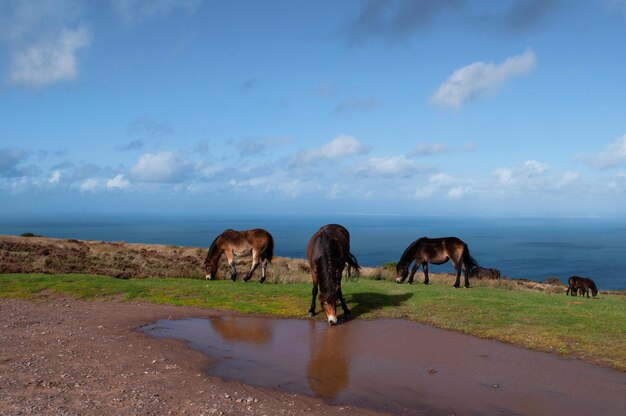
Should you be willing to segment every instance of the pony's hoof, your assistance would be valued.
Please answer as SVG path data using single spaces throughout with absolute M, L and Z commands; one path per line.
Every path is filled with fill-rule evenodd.
M 460 288 L 460 285 L 454 285 L 451 287 L 456 288 Z
M 401 279 L 397 278 L 396 277 L 395 282 L 399 284 L 403 283 Z
M 315 316 L 315 312 L 313 312 L 309 311 L 308 316 L 311 318 Z
M 263 284 L 265 281 L 265 279 L 260 279 L 259 282 L 261 284 Z

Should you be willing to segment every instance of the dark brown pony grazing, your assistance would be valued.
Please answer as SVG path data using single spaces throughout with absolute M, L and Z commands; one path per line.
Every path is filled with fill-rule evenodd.
M 307 247 L 307 256 L 310 266 L 313 286 L 311 307 L 309 311 L 309 317 L 315 316 L 316 300 L 319 286 L 319 301 L 327 316 L 329 324 L 333 325 L 337 324 L 336 309 L 336 304 L 338 300 L 343 310 L 345 319 L 351 316 L 342 294 L 341 285 L 342 273 L 347 262 L 349 277 L 352 269 L 358 274 L 360 267 L 355 256 L 350 253 L 350 240 L 349 233 L 342 225 L 330 224 L 322 227 L 311 237 Z
M 266 278 L 267 265 L 271 262 L 273 257 L 274 241 L 270 233 L 262 229 L 254 229 L 242 231 L 236 231 L 231 229 L 227 229 L 216 238 L 211 245 L 204 263 L 206 272 L 206 279 L 211 280 L 215 278 L 217 273 L 219 258 L 225 253 L 231 270 L 231 280 L 235 281 L 237 277 L 237 272 L 235 266 L 235 257 L 252 256 L 252 265 L 250 270 L 243 279 L 247 282 L 251 278 L 255 270 L 260 262 L 262 265 L 262 276 L 259 282 L 263 283 Z
M 475 267 L 470 276 L 472 278 L 484 279 L 493 280 L 497 280 L 501 278 L 501 273 L 499 269 L 491 268 Z
M 592 279 L 576 276 L 571 276 L 568 280 L 568 288 L 565 295 L 577 296 L 578 292 L 584 297 L 586 295 L 589 299 L 589 292 L 591 291 L 593 297 L 595 298 L 598 292 L 595 283 Z
M 455 237 L 433 238 L 422 237 L 409 245 L 402 255 L 396 267 L 397 276 L 396 283 L 402 283 L 407 278 L 409 265 L 414 262 L 409 278 L 408 284 L 411 284 L 415 274 L 421 264 L 422 266 L 425 278 L 423 284 L 429 284 L 428 268 L 428 264 L 443 264 L 450 260 L 455 268 L 456 274 L 456 280 L 453 287 L 457 288 L 460 287 L 460 275 L 462 270 L 464 273 L 464 287 L 470 287 L 469 276 L 478 265 L 475 259 L 470 255 L 468 247 L 463 241 Z

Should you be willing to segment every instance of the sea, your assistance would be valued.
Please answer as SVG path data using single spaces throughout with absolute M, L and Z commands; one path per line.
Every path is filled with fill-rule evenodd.
M 601 290 L 626 290 L 626 218 L 570 217 L 480 217 L 385 215 L 329 215 L 311 216 L 288 215 L 246 216 L 224 215 L 105 215 L 85 214 L 43 215 L 12 214 L 0 216 L 0 234 L 16 235 L 31 233 L 48 237 L 81 239 L 102 241 L 159 244 L 208 248 L 214 238 L 227 228 L 237 229 L 264 228 L 274 236 L 276 256 L 304 258 L 308 238 L 324 224 L 335 223 L 344 225 L 351 233 L 351 251 L 362 265 L 375 267 L 390 262 L 397 262 L 407 246 L 420 237 L 436 237 L 457 236 L 467 243 L 471 253 L 483 267 L 499 268 L 503 276 L 541 281 L 549 277 L 558 277 L 565 283 L 570 275 L 577 275 L 592 278 Z M 449 264 L 431 267 L 432 272 L 452 272 L 453 267 Z

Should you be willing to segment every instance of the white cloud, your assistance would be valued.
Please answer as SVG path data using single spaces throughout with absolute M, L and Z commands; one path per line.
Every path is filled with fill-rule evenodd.
M 356 174 L 360 177 L 381 177 L 386 178 L 407 177 L 411 177 L 420 172 L 423 171 L 424 167 L 414 161 L 408 159 L 404 156 L 393 156 L 389 157 L 372 157 L 358 164 L 356 168 Z
M 495 91 L 510 78 L 528 73 L 536 67 L 536 56 L 532 50 L 528 50 L 522 54 L 514 56 L 507 59 L 499 65 L 492 63 L 476 62 L 456 70 L 449 78 L 445 80 L 431 98 L 431 102 L 444 107 L 459 108 L 466 102 L 485 95 Z
M 580 179 L 580 173 L 571 171 L 567 171 L 562 174 L 560 178 L 559 177 L 555 183 L 555 184 L 557 188 L 565 188 L 571 185 L 573 185 L 577 183 Z
M 123 174 L 119 174 L 114 177 L 114 178 L 107 180 L 106 185 L 107 189 L 126 189 L 130 186 L 130 182 L 129 181 L 125 179 Z
M 457 186 L 452 188 L 448 191 L 447 196 L 452 199 L 460 199 L 464 197 L 466 193 L 466 188 L 459 186 Z
M 179 183 L 186 179 L 194 170 L 194 166 L 190 161 L 180 154 L 167 151 L 162 152 L 148 153 L 141 156 L 136 164 L 131 168 L 130 173 L 131 179 L 139 182 L 162 183 Z
M 411 156 L 428 156 L 428 155 L 444 153 L 448 151 L 447 145 L 443 143 L 438 143 L 422 142 L 417 144 L 415 148 L 408 154 Z
M 311 186 L 297 179 L 287 178 L 280 174 L 275 174 L 273 175 L 260 176 L 242 180 L 231 180 L 229 183 L 230 186 L 239 190 L 243 190 L 247 193 L 253 191 L 265 193 L 279 194 L 291 198 L 295 198 L 301 195 L 305 189 L 310 190 Z
M 60 179 L 62 175 L 62 172 L 59 170 L 55 170 L 47 181 L 51 184 L 56 184 L 60 182 Z
M 520 165 L 513 167 L 505 167 L 497 169 L 492 173 L 496 178 L 498 183 L 504 185 L 514 185 L 526 182 L 543 174 L 549 169 L 549 165 L 533 160 L 529 160 Z
M 202 0 L 112 0 L 112 6 L 115 13 L 124 23 L 128 25 L 163 18 L 177 10 L 182 10 L 190 14 L 194 13 L 201 4 Z
M 495 182 L 485 188 L 485 192 L 492 197 L 496 192 L 503 196 L 513 196 L 517 197 L 537 194 L 554 195 L 561 195 L 565 192 L 570 192 L 579 193 L 581 189 L 590 186 L 578 172 L 571 171 L 557 172 L 551 172 L 549 165 L 534 160 L 530 160 L 516 166 L 499 168 L 492 172 Z
M 298 159 L 303 162 L 306 163 L 323 160 L 337 160 L 352 155 L 369 153 L 370 147 L 363 144 L 353 137 L 348 135 L 340 135 L 328 143 L 317 149 L 312 149 L 302 152 L 298 155 Z
M 95 191 L 100 188 L 100 181 L 94 178 L 90 178 L 84 181 L 83 181 L 79 187 L 80 191 L 83 192 L 91 192 Z
M 438 196 L 442 196 L 449 199 L 461 199 L 467 194 L 472 192 L 471 182 L 464 181 L 444 173 L 436 173 L 429 178 L 427 182 L 418 186 L 415 191 L 415 197 L 418 199 L 429 199 Z
M 76 54 L 82 48 L 89 44 L 89 35 L 86 28 L 82 27 L 72 31 L 64 29 L 56 39 L 43 41 L 16 53 L 14 57 L 9 78 L 11 84 L 37 87 L 56 82 L 75 78 L 78 73 Z
M 584 154 L 577 158 L 592 168 L 597 169 L 605 169 L 618 167 L 622 165 L 626 165 L 626 135 L 623 136 L 606 146 L 604 150 L 594 155 Z

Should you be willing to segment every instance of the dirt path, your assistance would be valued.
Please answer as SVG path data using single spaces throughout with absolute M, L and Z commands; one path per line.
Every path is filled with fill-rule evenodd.
M 135 330 L 140 326 L 163 318 L 208 317 L 213 313 L 205 310 L 129 302 L 86 302 L 52 297 L 45 301 L 32 302 L 0 298 L 0 415 L 97 415 L 108 414 L 131 415 L 294 415 L 310 414 L 331 415 L 375 415 L 375 412 L 347 407 L 330 406 L 319 400 L 310 397 L 260 389 L 207 376 L 202 370 L 208 363 L 205 355 L 187 348 L 181 342 L 157 340 Z

